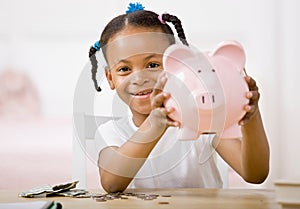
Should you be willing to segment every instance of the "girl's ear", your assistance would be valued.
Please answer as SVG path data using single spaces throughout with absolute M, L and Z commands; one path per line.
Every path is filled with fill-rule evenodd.
M 115 88 L 114 82 L 112 81 L 112 77 L 110 69 L 106 66 L 105 69 L 105 74 L 108 82 L 111 89 L 114 90 Z

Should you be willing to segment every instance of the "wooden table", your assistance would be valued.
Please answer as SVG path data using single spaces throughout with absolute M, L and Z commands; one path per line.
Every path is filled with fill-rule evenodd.
M 195 208 L 214 209 L 281 209 L 280 205 L 276 202 L 274 190 L 250 189 L 206 189 L 191 188 L 187 189 L 129 189 L 125 192 L 152 194 L 160 195 L 155 200 L 145 200 L 130 196 L 128 199 L 121 199 L 109 200 L 105 202 L 98 202 L 91 198 L 80 198 L 58 197 L 36 198 L 22 198 L 18 197 L 18 191 L 0 191 L 0 202 L 13 202 L 36 201 L 55 201 L 59 202 L 63 205 L 63 209 L 103 208 L 117 209 L 126 208 L 130 209 L 147 208 L 162 208 L 166 209 L 170 208 L 175 209 L 191 209 Z M 93 190 L 92 192 L 100 193 L 102 192 Z M 171 195 L 170 197 L 165 197 L 161 195 Z

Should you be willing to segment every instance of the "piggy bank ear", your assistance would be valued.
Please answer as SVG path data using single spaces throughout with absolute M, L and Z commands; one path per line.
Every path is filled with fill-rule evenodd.
M 238 42 L 234 41 L 225 41 L 221 43 L 220 43 L 216 49 L 210 53 L 210 56 L 222 56 L 229 60 L 237 65 L 238 69 L 243 70 L 243 69 L 245 65 L 245 52 L 242 46 Z
M 173 44 L 166 49 L 163 56 L 163 63 L 164 69 L 168 71 L 168 70 L 173 71 L 177 69 L 178 69 L 178 67 L 183 65 L 185 60 L 194 56 L 195 56 L 195 53 L 188 47 L 184 45 L 177 44 Z

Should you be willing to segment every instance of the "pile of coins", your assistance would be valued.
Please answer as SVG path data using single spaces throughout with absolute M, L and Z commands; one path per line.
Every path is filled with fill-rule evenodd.
M 96 194 L 92 195 L 92 197 L 95 201 L 100 202 L 106 202 L 107 200 L 124 199 L 128 199 L 128 197 L 135 197 L 142 200 L 152 200 L 157 199 L 160 195 L 156 194 L 152 194 L 134 193 L 124 193 L 118 192 L 116 193 L 100 194 Z M 161 195 L 163 197 L 171 197 L 171 195 Z M 159 202 L 159 204 L 168 204 L 168 202 Z
M 157 199 L 159 196 L 164 197 L 170 197 L 172 196 L 168 194 L 166 195 L 135 193 L 128 192 L 124 193 L 120 192 L 114 193 L 99 194 L 91 193 L 85 190 L 75 188 L 78 182 L 79 181 L 74 182 L 56 185 L 55 186 L 45 185 L 33 188 L 29 190 L 21 192 L 19 195 L 21 197 L 33 198 L 34 197 L 43 197 L 62 196 L 66 197 L 85 198 L 91 198 L 98 202 L 105 202 L 109 200 L 113 200 L 120 199 L 125 200 L 130 198 L 128 197 L 134 197 L 145 201 Z M 160 204 L 169 204 L 169 202 L 165 201 L 161 201 L 157 203 Z
M 37 197 L 47 197 L 56 196 L 75 197 L 91 197 L 88 195 L 88 191 L 80 189 L 75 189 L 76 185 L 77 185 L 78 181 L 76 181 L 74 182 L 68 183 L 51 186 L 52 185 L 45 185 L 37 187 L 24 191 L 20 193 L 19 194 L 20 197 L 32 198 Z

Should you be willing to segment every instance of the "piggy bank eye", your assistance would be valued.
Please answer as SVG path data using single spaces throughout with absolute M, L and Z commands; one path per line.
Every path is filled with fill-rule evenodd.
M 200 69 L 196 72 L 201 73 L 202 71 Z
M 215 72 L 215 69 L 212 69 L 212 72 Z

